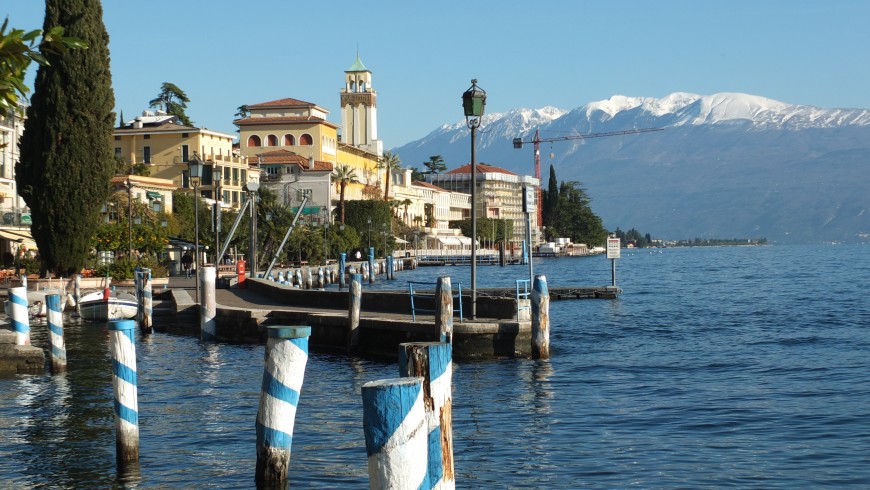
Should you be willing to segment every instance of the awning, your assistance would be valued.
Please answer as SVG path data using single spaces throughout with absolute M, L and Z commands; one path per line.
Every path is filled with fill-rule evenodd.
M 8 230 L 0 230 L 0 238 L 15 242 L 21 241 L 22 245 L 26 246 L 30 250 L 34 250 L 38 248 L 29 231 L 30 230 L 14 230 L 10 229 Z
M 149 200 L 154 200 L 161 199 L 161 197 L 162 197 L 160 193 L 155 191 L 148 191 L 147 190 L 146 195 Z
M 408 244 L 409 242 L 396 236 L 393 237 L 396 244 Z
M 456 237 L 450 237 L 434 236 L 440 244 L 448 246 L 461 246 L 462 242 Z
M 308 206 L 304 208 L 303 209 L 302 215 L 314 215 L 320 213 L 320 212 L 322 208 L 320 207 L 310 207 Z M 291 212 L 295 214 L 299 208 L 297 207 L 292 207 Z

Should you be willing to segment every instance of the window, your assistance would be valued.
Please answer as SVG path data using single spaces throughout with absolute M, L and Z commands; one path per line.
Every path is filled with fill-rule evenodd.
M 151 147 L 149 146 L 144 146 L 143 149 L 143 160 L 145 164 L 150 164 L 151 162 Z
M 277 136 L 271 134 L 267 136 L 267 146 L 278 146 L 278 140 Z
M 189 133 L 182 133 L 182 138 L 187 138 L 189 137 Z
M 181 158 L 182 162 L 188 162 L 189 160 L 189 146 L 185 144 L 181 146 Z
M 115 158 L 122 158 L 122 148 L 120 147 L 114 147 L 114 154 Z
M 248 142 L 247 146 L 250 147 L 258 147 L 262 146 L 260 137 L 256 135 L 252 135 L 248 138 Z
M 312 146 L 313 144 L 313 138 L 308 134 L 303 134 L 300 138 L 299 143 L 300 145 L 305 146 Z
M 243 182 L 247 182 L 247 174 L 245 169 L 242 169 L 241 172 L 241 179 Z
M 239 169 L 237 168 L 233 168 L 232 174 L 233 176 L 234 185 L 238 185 L 239 171 Z
M 284 137 L 284 146 L 294 146 L 295 144 L 295 139 L 293 135 L 289 134 L 285 134 Z
M 142 137 L 147 140 L 150 139 L 151 134 L 150 136 L 150 134 L 146 134 Z
M 120 136 L 114 136 L 114 140 L 117 141 L 119 141 L 123 138 Z

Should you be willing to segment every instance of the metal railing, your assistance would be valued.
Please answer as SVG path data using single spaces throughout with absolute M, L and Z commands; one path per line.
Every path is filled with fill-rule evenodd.
M 520 320 L 520 311 L 531 310 L 531 302 L 527 303 L 525 306 L 521 306 L 521 299 L 530 299 L 531 292 L 530 289 L 530 279 L 523 279 L 521 280 L 516 280 L 516 293 L 517 315 L 517 319 Z
M 432 283 L 422 282 L 408 281 L 409 292 L 412 317 L 412 321 L 416 322 L 416 314 L 418 311 L 422 313 L 430 313 L 435 314 L 436 310 L 434 307 L 437 303 L 438 299 L 435 295 L 434 289 L 426 289 L 424 290 L 419 287 L 415 289 L 415 285 L 422 286 L 432 287 Z M 462 290 L 462 282 L 456 281 L 456 293 L 452 294 L 452 298 L 458 298 L 458 310 L 454 310 L 454 316 L 458 314 L 459 322 L 463 323 Z M 432 300 L 433 308 L 420 308 L 415 306 L 415 299 L 429 298 Z

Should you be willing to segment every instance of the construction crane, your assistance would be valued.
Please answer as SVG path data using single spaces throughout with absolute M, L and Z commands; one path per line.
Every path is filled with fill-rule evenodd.
M 543 185 L 541 178 L 540 147 L 540 143 L 582 139 L 588 139 L 604 137 L 636 134 L 650 132 L 661 131 L 665 128 L 645 128 L 641 129 L 584 134 L 577 134 L 565 136 L 548 138 L 541 138 L 539 134 L 539 130 L 536 130 L 533 136 L 529 139 L 524 139 L 520 137 L 512 139 L 514 149 L 521 149 L 524 144 L 534 144 L 534 164 L 535 176 L 539 181 L 539 185 L 537 195 L 538 223 L 539 227 L 542 223 L 541 189 Z

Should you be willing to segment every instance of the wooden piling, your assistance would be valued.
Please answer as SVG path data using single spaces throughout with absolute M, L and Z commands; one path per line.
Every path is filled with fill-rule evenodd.
M 13 329 L 16 335 L 16 345 L 30 345 L 30 325 L 28 308 L 27 289 L 25 286 L 8 288 L 9 301 L 11 312 L 11 318 Z
M 80 303 L 81 301 L 81 281 L 82 277 L 81 274 L 74 274 L 74 296 L 76 312 L 80 315 L 81 311 Z
M 138 398 L 138 391 L 136 365 L 135 332 L 135 320 L 114 320 L 109 322 L 110 341 L 112 354 L 114 405 L 116 441 L 116 459 L 119 465 L 130 462 L 138 461 L 139 457 Z
M 531 296 L 532 324 L 532 339 L 531 343 L 532 357 L 535 359 L 547 359 L 550 357 L 549 340 L 549 306 L 550 301 L 546 278 L 544 275 L 535 275 Z
M 338 268 L 338 280 L 339 288 L 343 290 L 346 285 L 346 279 L 345 275 L 347 254 L 344 252 L 340 253 Z
M 348 353 L 355 353 L 359 345 L 359 327 L 361 303 L 362 281 L 362 274 L 351 274 L 351 279 L 349 285 L 349 303 L 348 324 L 347 345 Z
M 200 306 L 201 313 L 200 317 L 201 341 L 216 341 L 216 295 L 215 289 L 216 275 L 216 268 L 213 266 L 203 267 L 202 275 L 200 274 L 202 296 L 201 297 L 202 302 Z
M 149 334 L 153 333 L 153 294 L 152 290 L 153 286 L 152 279 L 152 272 L 150 268 L 143 268 L 141 272 L 142 276 L 141 277 L 143 304 L 143 313 L 142 320 L 140 324 L 140 328 L 143 334 Z
M 366 383 L 362 386 L 363 410 L 363 421 L 371 489 L 405 489 L 430 488 L 427 477 L 427 458 L 422 456 L 427 454 L 428 446 L 422 385 L 423 377 L 409 377 L 379 380 Z
M 374 284 L 375 282 L 376 269 L 375 258 L 373 252 L 368 257 L 369 284 Z
M 257 447 L 257 458 L 255 480 L 258 487 L 279 485 L 287 481 L 291 450 L 291 445 L 296 413 L 308 357 L 308 339 L 311 333 L 311 326 L 269 326 L 264 371 L 256 423 Z
M 401 343 L 399 349 L 399 368 L 401 377 L 423 377 L 424 406 L 428 430 L 428 460 L 427 471 L 430 488 L 449 489 L 455 488 L 455 479 L 452 440 L 452 349 L 450 344 L 438 342 L 422 342 L 418 343 Z
M 453 301 L 451 284 L 451 280 L 449 276 L 440 276 L 436 284 L 435 295 L 436 304 L 435 323 L 439 333 L 439 341 L 452 344 L 453 322 Z
M 386 259 L 386 278 L 389 280 L 394 280 L 394 259 L 392 255 L 388 255 Z
M 67 366 L 67 361 L 64 336 L 63 327 L 63 320 L 61 300 L 61 296 L 57 294 L 46 295 L 47 320 L 49 331 L 51 367 L 51 371 L 54 375 L 65 371 Z

